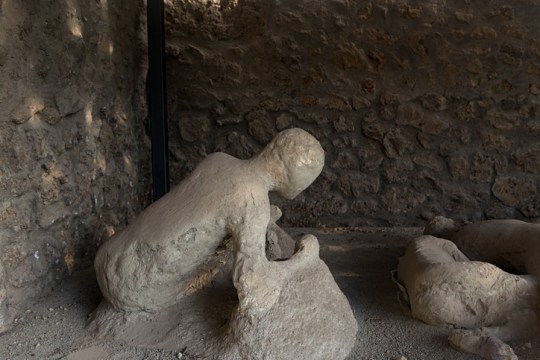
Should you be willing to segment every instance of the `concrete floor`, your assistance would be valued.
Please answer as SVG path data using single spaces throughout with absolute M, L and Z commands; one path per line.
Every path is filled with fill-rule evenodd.
M 319 238 L 321 245 L 321 257 L 328 265 L 338 284 L 349 300 L 359 324 L 356 344 L 348 359 L 353 360 L 461 360 L 475 360 L 479 357 L 458 352 L 451 348 L 446 340 L 447 330 L 427 325 L 411 318 L 401 307 L 397 299 L 397 288 L 391 279 L 390 272 L 395 269 L 398 257 L 402 255 L 408 242 L 422 231 L 418 228 L 362 228 L 344 229 L 288 229 L 291 234 L 313 233 Z M 18 319 L 12 331 L 0 337 L 0 359 L 10 360 L 43 359 L 92 360 L 103 359 L 123 360 L 194 359 L 198 358 L 189 354 L 189 349 L 175 350 L 138 347 L 108 339 L 95 340 L 90 337 L 85 327 L 88 316 L 99 304 L 100 294 L 91 271 L 79 273 L 68 279 L 49 296 L 25 311 Z M 520 358 L 524 360 L 540 360 L 540 341 L 535 341 L 511 344 Z

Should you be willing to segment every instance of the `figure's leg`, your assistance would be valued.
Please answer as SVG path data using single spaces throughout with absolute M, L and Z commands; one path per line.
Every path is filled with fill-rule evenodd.
M 461 351 L 476 354 L 481 356 L 487 360 L 518 360 L 518 358 L 513 351 L 511 347 L 498 338 L 489 334 L 482 329 L 458 329 L 451 331 L 449 338 L 450 344 Z
M 510 315 L 506 324 L 499 326 L 486 327 L 475 329 L 456 329 L 451 332 L 449 338 L 449 342 L 459 350 L 480 355 L 489 360 L 513 360 L 517 358 L 510 346 L 503 341 L 512 341 L 527 338 L 534 334 L 538 333 L 538 320 L 536 312 L 531 309 L 525 309 Z
M 264 257 L 255 255 L 251 256 L 244 252 L 237 250 L 235 254 L 235 261 L 233 269 L 233 281 L 238 293 L 239 300 L 242 307 L 250 310 L 254 313 L 262 314 L 271 308 L 278 300 L 283 286 L 292 273 L 314 261 L 318 260 L 319 246 L 317 239 L 312 235 L 306 235 L 298 241 L 299 250 L 288 260 L 276 262 L 274 261 L 269 261 Z
M 431 235 L 435 237 L 446 239 L 451 239 L 454 234 L 459 231 L 462 226 L 453 220 L 442 216 L 437 216 L 430 220 L 427 224 L 424 229 L 423 235 Z
M 513 314 L 509 314 L 507 322 L 501 326 L 486 327 L 481 330 L 491 336 L 496 337 L 504 341 L 514 341 L 529 338 L 534 334 L 538 334 L 538 317 L 536 312 L 531 309 L 523 309 L 525 310 L 517 311 Z

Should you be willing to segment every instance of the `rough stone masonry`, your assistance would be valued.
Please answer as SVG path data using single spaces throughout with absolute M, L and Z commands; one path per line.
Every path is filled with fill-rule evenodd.
M 176 183 L 206 154 L 220 149 L 242 158 L 248 158 L 278 131 L 290 127 L 302 127 L 318 137 L 327 154 L 327 165 L 316 183 L 292 205 L 277 200 L 287 225 L 420 225 L 435 215 L 445 215 L 455 219 L 474 220 L 489 218 L 540 218 L 540 197 L 537 173 L 540 167 L 540 118 L 538 97 L 540 90 L 540 32 L 537 18 L 540 4 L 530 0 L 477 2 L 464 0 L 392 1 L 301 0 L 296 1 L 217 1 L 209 4 L 196 1 L 172 1 L 168 7 L 167 24 L 167 43 L 170 95 L 172 174 Z
M 222 150 L 242 159 L 252 156 L 279 131 L 289 127 L 303 128 L 318 138 L 327 154 L 327 165 L 314 185 L 292 203 L 274 199 L 284 212 L 282 225 L 420 225 L 437 214 L 460 220 L 513 217 L 527 219 L 540 218 L 540 200 L 538 179 L 540 120 L 540 40 L 537 16 L 540 5 L 531 0 L 477 2 L 465 0 L 395 1 L 301 1 L 167 0 L 167 53 L 172 181 L 175 185 L 208 153 Z M 0 0 L 0 259 L 7 275 L 0 279 L 4 305 L 23 310 L 28 300 L 49 290 L 63 274 L 91 262 L 98 246 L 148 204 L 148 140 L 143 126 L 145 115 L 145 39 L 144 8 L 126 0 L 16 2 Z

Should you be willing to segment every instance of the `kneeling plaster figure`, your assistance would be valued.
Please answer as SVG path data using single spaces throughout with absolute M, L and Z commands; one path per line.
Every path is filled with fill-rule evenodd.
M 189 176 L 165 196 L 145 209 L 127 228 L 102 245 L 97 254 L 95 264 L 97 278 L 105 299 L 117 308 L 129 311 L 153 311 L 172 305 L 183 295 L 186 285 L 197 268 L 222 242 L 228 235 L 232 236 L 236 253 L 234 282 L 239 285 L 238 292 L 242 300 L 243 290 L 238 280 L 241 272 L 264 278 L 270 263 L 260 260 L 265 257 L 265 236 L 270 217 L 269 191 L 274 191 L 291 200 L 312 183 L 321 171 L 324 163 L 324 152 L 318 141 L 304 130 L 292 129 L 280 133 L 261 153 L 249 160 L 240 160 L 223 153 L 213 153 L 201 162 Z M 279 279 L 268 279 L 260 286 L 268 292 L 267 302 L 272 303 L 277 295 Z
M 220 270 L 206 268 L 218 247 L 229 236 L 233 253 L 232 280 L 238 296 L 238 303 L 228 324 L 228 329 L 217 347 L 208 349 L 202 357 L 228 359 L 246 358 L 255 359 L 286 359 L 309 358 L 316 359 L 345 358 L 354 345 L 357 324 L 347 300 L 337 286 L 327 267 L 318 257 L 319 246 L 315 237 L 309 235 L 298 242 L 298 250 L 293 255 L 294 241 L 274 223 L 280 215 L 280 209 L 270 206 L 268 192 L 274 191 L 291 200 L 312 183 L 321 172 L 324 162 L 324 151 L 316 139 L 302 129 L 291 129 L 279 133 L 258 155 L 248 160 L 240 160 L 223 153 L 211 154 L 183 181 L 169 193 L 147 208 L 123 231 L 104 243 L 97 253 L 95 264 L 96 275 L 105 300 L 117 310 L 131 312 L 156 312 L 172 306 L 187 295 L 197 291 L 202 272 L 215 273 Z M 268 261 L 266 253 L 270 259 L 280 259 L 284 261 Z
M 492 360 L 505 360 L 518 359 L 513 351 L 504 341 L 512 341 L 534 336 L 538 330 L 538 312 L 540 305 L 539 265 L 540 261 L 540 225 L 514 220 L 494 220 L 461 226 L 449 219 L 437 217 L 426 227 L 424 236 L 415 239 L 399 262 L 396 279 L 404 286 L 403 291 L 411 310 L 412 316 L 429 324 L 454 327 L 450 334 L 449 341 L 460 350 L 477 354 Z M 515 275 L 502 269 L 519 270 L 522 275 Z

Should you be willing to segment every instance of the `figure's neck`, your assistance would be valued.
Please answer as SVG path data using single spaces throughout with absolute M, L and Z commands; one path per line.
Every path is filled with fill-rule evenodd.
M 253 167 L 255 172 L 259 175 L 268 191 L 273 191 L 278 189 L 283 182 L 285 177 L 283 170 L 283 166 L 281 162 L 273 156 L 269 156 L 264 151 L 254 157 L 250 161 Z

